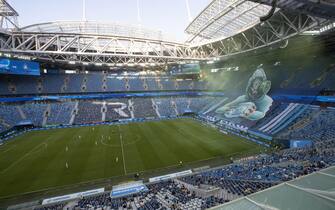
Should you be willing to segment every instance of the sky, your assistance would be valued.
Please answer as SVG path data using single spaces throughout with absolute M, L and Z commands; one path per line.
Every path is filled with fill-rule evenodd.
M 139 4 L 141 21 L 140 23 L 143 27 L 160 30 L 179 41 L 184 41 L 187 37 L 184 32 L 189 22 L 186 4 L 186 0 L 139 0 Z M 82 0 L 7 0 L 17 11 L 19 14 L 19 23 L 21 27 L 27 25 L 51 21 L 68 20 L 81 21 L 83 16 L 82 13 Z M 139 24 L 137 16 L 137 0 L 86 0 L 86 19 L 90 21 L 113 22 L 136 25 Z M 194 19 L 212 0 L 189 0 L 191 16 Z

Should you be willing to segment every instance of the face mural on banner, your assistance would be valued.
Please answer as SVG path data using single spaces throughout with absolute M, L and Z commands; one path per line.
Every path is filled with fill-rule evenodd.
M 262 68 L 258 68 L 249 79 L 247 85 L 245 93 L 232 101 L 219 108 L 214 111 L 219 115 L 223 116 L 226 118 L 242 118 L 254 121 L 257 120 L 262 119 L 269 110 L 274 100 L 266 94 L 270 91 L 271 85 L 271 81 L 267 80 L 266 74 Z

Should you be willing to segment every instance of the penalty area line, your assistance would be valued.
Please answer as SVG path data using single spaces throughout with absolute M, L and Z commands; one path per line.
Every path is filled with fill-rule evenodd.
M 29 151 L 22 156 L 18 159 L 12 163 L 6 168 L 1 171 L 0 170 L 0 174 L 3 174 L 16 165 L 27 157 L 31 155 L 29 154 L 33 154 L 33 152 L 36 152 L 34 151 L 44 145 L 46 149 L 47 147 L 47 143 L 45 142 L 43 142 L 34 147 Z

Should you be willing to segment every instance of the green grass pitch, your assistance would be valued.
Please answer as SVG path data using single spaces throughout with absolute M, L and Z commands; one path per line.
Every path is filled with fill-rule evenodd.
M 140 123 L 133 123 L 118 125 L 109 125 L 74 128 L 54 129 L 43 131 L 33 131 L 20 136 L 0 146 L 0 198 L 49 188 L 60 187 L 88 181 L 119 176 L 168 167 L 177 167 L 180 163 L 187 164 L 220 157 L 228 159 L 233 155 L 247 153 L 258 153 L 262 148 L 255 144 L 238 137 L 223 134 L 215 129 L 190 119 L 179 119 L 175 120 L 156 121 Z

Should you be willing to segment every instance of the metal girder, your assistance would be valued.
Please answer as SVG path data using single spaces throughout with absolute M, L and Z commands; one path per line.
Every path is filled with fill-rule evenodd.
M 259 1 L 243 0 L 213 0 L 192 22 L 185 31 L 193 35 L 191 39 L 192 43 L 180 43 L 166 39 L 160 31 L 149 30 L 141 28 L 111 24 L 104 24 L 93 22 L 52 22 L 33 25 L 12 31 L 0 31 L 0 51 L 6 53 L 31 57 L 38 59 L 58 62 L 85 63 L 94 63 L 111 65 L 122 64 L 138 64 L 147 63 L 160 64 L 195 61 L 208 60 L 214 57 L 219 57 L 237 54 L 272 45 L 278 43 L 305 31 L 321 26 L 327 23 L 326 19 L 317 18 L 301 13 L 279 10 L 267 21 L 260 23 L 259 17 L 265 16 L 271 8 L 263 4 L 266 0 Z M 3 10 L 7 17 L 16 17 L 17 13 L 8 4 L 5 0 L 0 0 L 0 13 L 2 5 L 6 6 Z M 287 2 L 297 2 L 301 0 L 287 0 Z
M 335 20 L 335 1 L 331 0 L 281 0 L 277 0 L 276 6 L 281 9 L 291 11 L 293 12 L 306 14 L 311 16 L 318 17 L 330 20 Z M 273 0 L 248 0 L 266 5 L 271 5 L 271 4 Z
M 85 35 L 105 35 L 126 37 L 130 37 L 146 39 L 168 41 L 174 41 L 174 37 L 171 37 L 159 30 L 155 30 L 147 28 L 140 26 L 128 25 L 110 22 L 105 23 L 96 21 L 55 21 L 53 22 L 49 22 L 41 23 L 30 25 L 20 28 L 20 32 L 55 33 L 80 34 Z
M 5 0 L 0 0 L 0 29 L 2 32 L 6 32 L 7 29 L 14 28 L 18 28 L 18 22 L 17 18 L 18 14 L 15 10 L 15 9 L 10 6 Z
M 327 22 L 323 19 L 311 17 L 305 14 L 293 13 L 281 10 L 276 12 L 272 18 L 262 23 L 257 24 L 253 27 L 227 38 L 220 38 L 192 45 L 191 48 L 197 50 L 199 54 L 204 57 L 220 57 L 233 55 L 269 46 L 276 43 L 286 40 L 296 35 Z
M 0 41 L 0 50 L 3 52 L 34 57 L 40 59 L 46 59 L 54 61 L 95 63 L 100 62 L 103 64 L 117 64 L 120 62 L 124 64 L 155 63 L 169 63 L 174 62 L 199 60 L 198 51 L 190 49 L 189 45 L 172 42 L 146 39 L 115 36 L 86 35 L 80 34 L 58 33 L 43 33 L 21 32 L 14 32 L 9 35 L 2 35 Z

